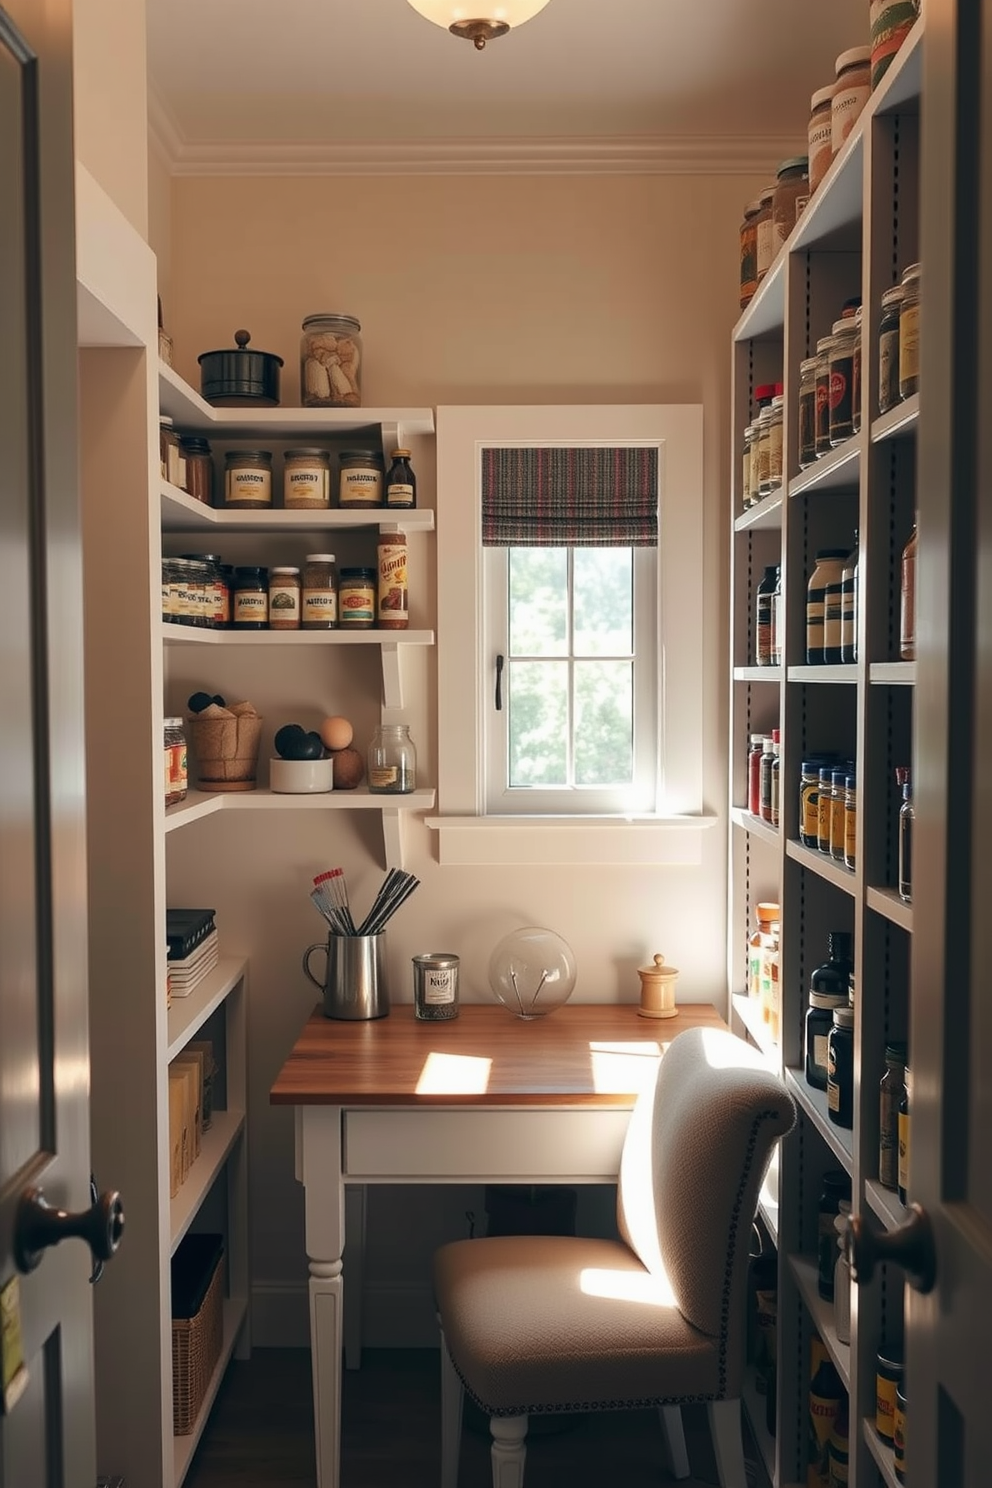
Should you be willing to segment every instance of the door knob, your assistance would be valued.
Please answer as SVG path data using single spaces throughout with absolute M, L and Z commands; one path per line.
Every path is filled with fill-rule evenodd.
M 80 1238 L 90 1246 L 94 1259 L 98 1264 L 111 1258 L 120 1245 L 124 1227 L 124 1212 L 121 1198 L 118 1192 L 106 1192 L 97 1198 L 88 1210 L 70 1213 L 48 1204 L 40 1188 L 29 1188 L 23 1192 L 17 1206 L 14 1228 L 14 1260 L 19 1270 L 25 1274 L 35 1269 L 41 1261 L 44 1250 L 68 1238 Z
M 933 1289 L 936 1277 L 936 1255 L 930 1218 L 919 1204 L 909 1205 L 909 1218 L 901 1225 L 889 1231 L 878 1230 L 861 1216 L 851 1217 L 847 1234 L 847 1255 L 850 1263 L 852 1280 L 861 1284 L 869 1283 L 878 1264 L 893 1262 L 904 1270 L 909 1283 L 917 1292 L 926 1293 Z

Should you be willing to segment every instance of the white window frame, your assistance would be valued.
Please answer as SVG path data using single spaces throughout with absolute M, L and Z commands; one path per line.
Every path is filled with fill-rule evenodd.
M 437 408 L 438 814 L 426 823 L 438 832 L 441 864 L 552 863 L 698 863 L 702 858 L 698 831 L 718 819 L 703 812 L 702 787 L 703 665 L 703 419 L 700 405 L 449 406 Z M 492 668 L 483 653 L 485 592 L 480 491 L 481 450 L 492 445 L 588 445 L 657 444 L 660 478 L 658 569 L 658 617 L 659 747 L 663 764 L 661 808 L 652 813 L 595 817 L 551 814 L 487 815 L 485 803 L 485 712 L 491 706 Z

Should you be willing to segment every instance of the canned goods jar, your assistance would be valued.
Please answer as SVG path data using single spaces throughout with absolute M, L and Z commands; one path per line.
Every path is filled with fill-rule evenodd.
M 301 608 L 301 583 L 299 567 L 277 566 L 269 569 L 268 598 L 269 628 L 273 630 L 295 630 L 300 628 Z
M 180 446 L 185 468 L 184 477 L 184 488 L 192 498 L 208 506 L 212 505 L 213 495 L 213 462 L 210 445 L 207 440 L 194 436 L 181 436 Z
M 184 474 L 179 437 L 174 428 L 174 421 L 171 417 L 162 415 L 159 419 L 161 477 L 172 485 L 182 488 L 184 484 Z
M 870 12 L 871 60 L 871 88 L 876 88 L 893 61 L 919 15 L 920 8 L 919 0 L 871 0 Z
M 809 200 L 808 158 L 804 156 L 788 158 L 779 164 L 772 206 L 773 216 L 773 235 L 775 251 L 787 240 Z
M 258 566 L 237 566 L 235 570 L 233 592 L 233 627 L 240 630 L 248 629 L 257 630 L 266 629 L 268 625 L 268 588 L 266 568 Z
M 377 569 L 368 567 L 346 567 L 341 569 L 339 592 L 340 627 L 351 629 L 371 629 L 375 621 L 377 597 Z
M 426 953 L 413 956 L 415 1017 L 424 1021 L 446 1021 L 458 1016 L 458 1000 L 459 956 L 448 953 Z
M 855 1011 L 849 1007 L 836 1007 L 833 1012 L 833 1025 L 828 1036 L 827 1053 L 827 1095 L 828 1117 L 834 1124 L 850 1130 L 853 1125 L 853 1087 L 854 1073 L 853 1056 Z
M 352 316 L 334 313 L 322 313 L 305 317 L 302 326 L 301 351 L 301 401 L 304 406 L 332 406 L 361 407 L 361 382 L 362 346 L 360 322 Z
M 894 1347 L 884 1347 L 878 1352 L 876 1366 L 876 1418 L 875 1423 L 878 1434 L 887 1445 L 893 1446 L 897 1390 L 903 1379 L 903 1359 L 901 1349 Z
M 284 458 L 283 504 L 285 509 L 297 509 L 318 510 L 327 509 L 330 504 L 330 454 L 321 448 L 296 448 L 286 450 Z
M 186 797 L 188 786 L 187 761 L 187 747 L 182 717 L 165 717 L 164 725 L 165 806 L 176 805 Z
M 745 208 L 740 230 L 740 308 L 744 310 L 758 288 L 757 252 L 757 218 L 761 205 L 760 199 L 753 199 Z
M 828 436 L 830 447 L 836 447 L 854 434 L 854 348 L 860 337 L 860 322 L 853 316 L 834 322 L 832 329 L 831 344 L 828 350 L 829 401 L 828 408 Z
M 817 359 L 811 356 L 800 363 L 798 453 L 799 465 L 802 470 L 816 462 L 816 382 Z
M 839 54 L 835 64 L 835 82 L 832 96 L 831 113 L 831 130 L 832 154 L 837 154 L 851 132 L 870 95 L 871 87 L 871 47 L 856 47 Z
M 899 314 L 899 392 L 901 398 L 906 399 L 919 391 L 919 380 L 920 264 L 912 264 L 903 271 L 901 285 L 903 291 Z
M 773 200 L 775 187 L 772 185 L 765 188 L 759 196 L 759 208 L 755 220 L 757 252 L 757 279 L 759 284 L 770 268 L 775 256 L 775 245 L 773 219 Z
M 257 450 L 229 451 L 225 457 L 224 507 L 228 509 L 259 509 L 272 507 L 272 452 Z
M 810 194 L 814 192 L 826 174 L 832 161 L 832 104 L 834 84 L 812 93 L 808 126 L 808 161 Z
M 901 283 L 884 292 L 881 297 L 881 315 L 879 327 L 879 387 L 878 398 L 879 412 L 884 413 L 897 405 L 900 400 L 899 383 L 899 349 L 900 309 L 904 291 Z
M 398 532 L 380 534 L 377 547 L 378 576 L 377 581 L 377 622 L 380 629 L 395 630 L 408 628 L 407 540 L 404 532 Z
M 301 628 L 305 630 L 326 630 L 338 628 L 338 580 L 334 554 L 323 554 L 315 553 L 306 555 L 302 581 L 301 618 Z
M 220 554 L 183 554 L 181 559 L 191 565 L 191 585 L 196 603 L 195 621 L 206 628 L 219 628 L 224 624 L 226 607 L 224 598 Z
M 340 456 L 339 489 L 339 506 L 343 509 L 370 509 L 382 506 L 383 490 L 383 460 L 375 451 L 362 450 L 358 451 L 344 451 Z

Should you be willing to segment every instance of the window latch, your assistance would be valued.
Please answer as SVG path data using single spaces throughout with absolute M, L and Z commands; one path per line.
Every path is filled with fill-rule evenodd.
M 504 654 L 497 654 L 496 658 L 495 677 L 495 708 L 498 712 L 502 710 L 502 676 L 504 664 Z

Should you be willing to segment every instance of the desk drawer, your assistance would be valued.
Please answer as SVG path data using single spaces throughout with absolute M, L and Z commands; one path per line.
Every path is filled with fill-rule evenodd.
M 344 1175 L 353 1179 L 521 1181 L 555 1178 L 612 1181 L 618 1173 L 621 1149 L 630 1113 L 623 1110 L 571 1111 L 524 1111 L 406 1110 L 347 1112 L 344 1118 Z

